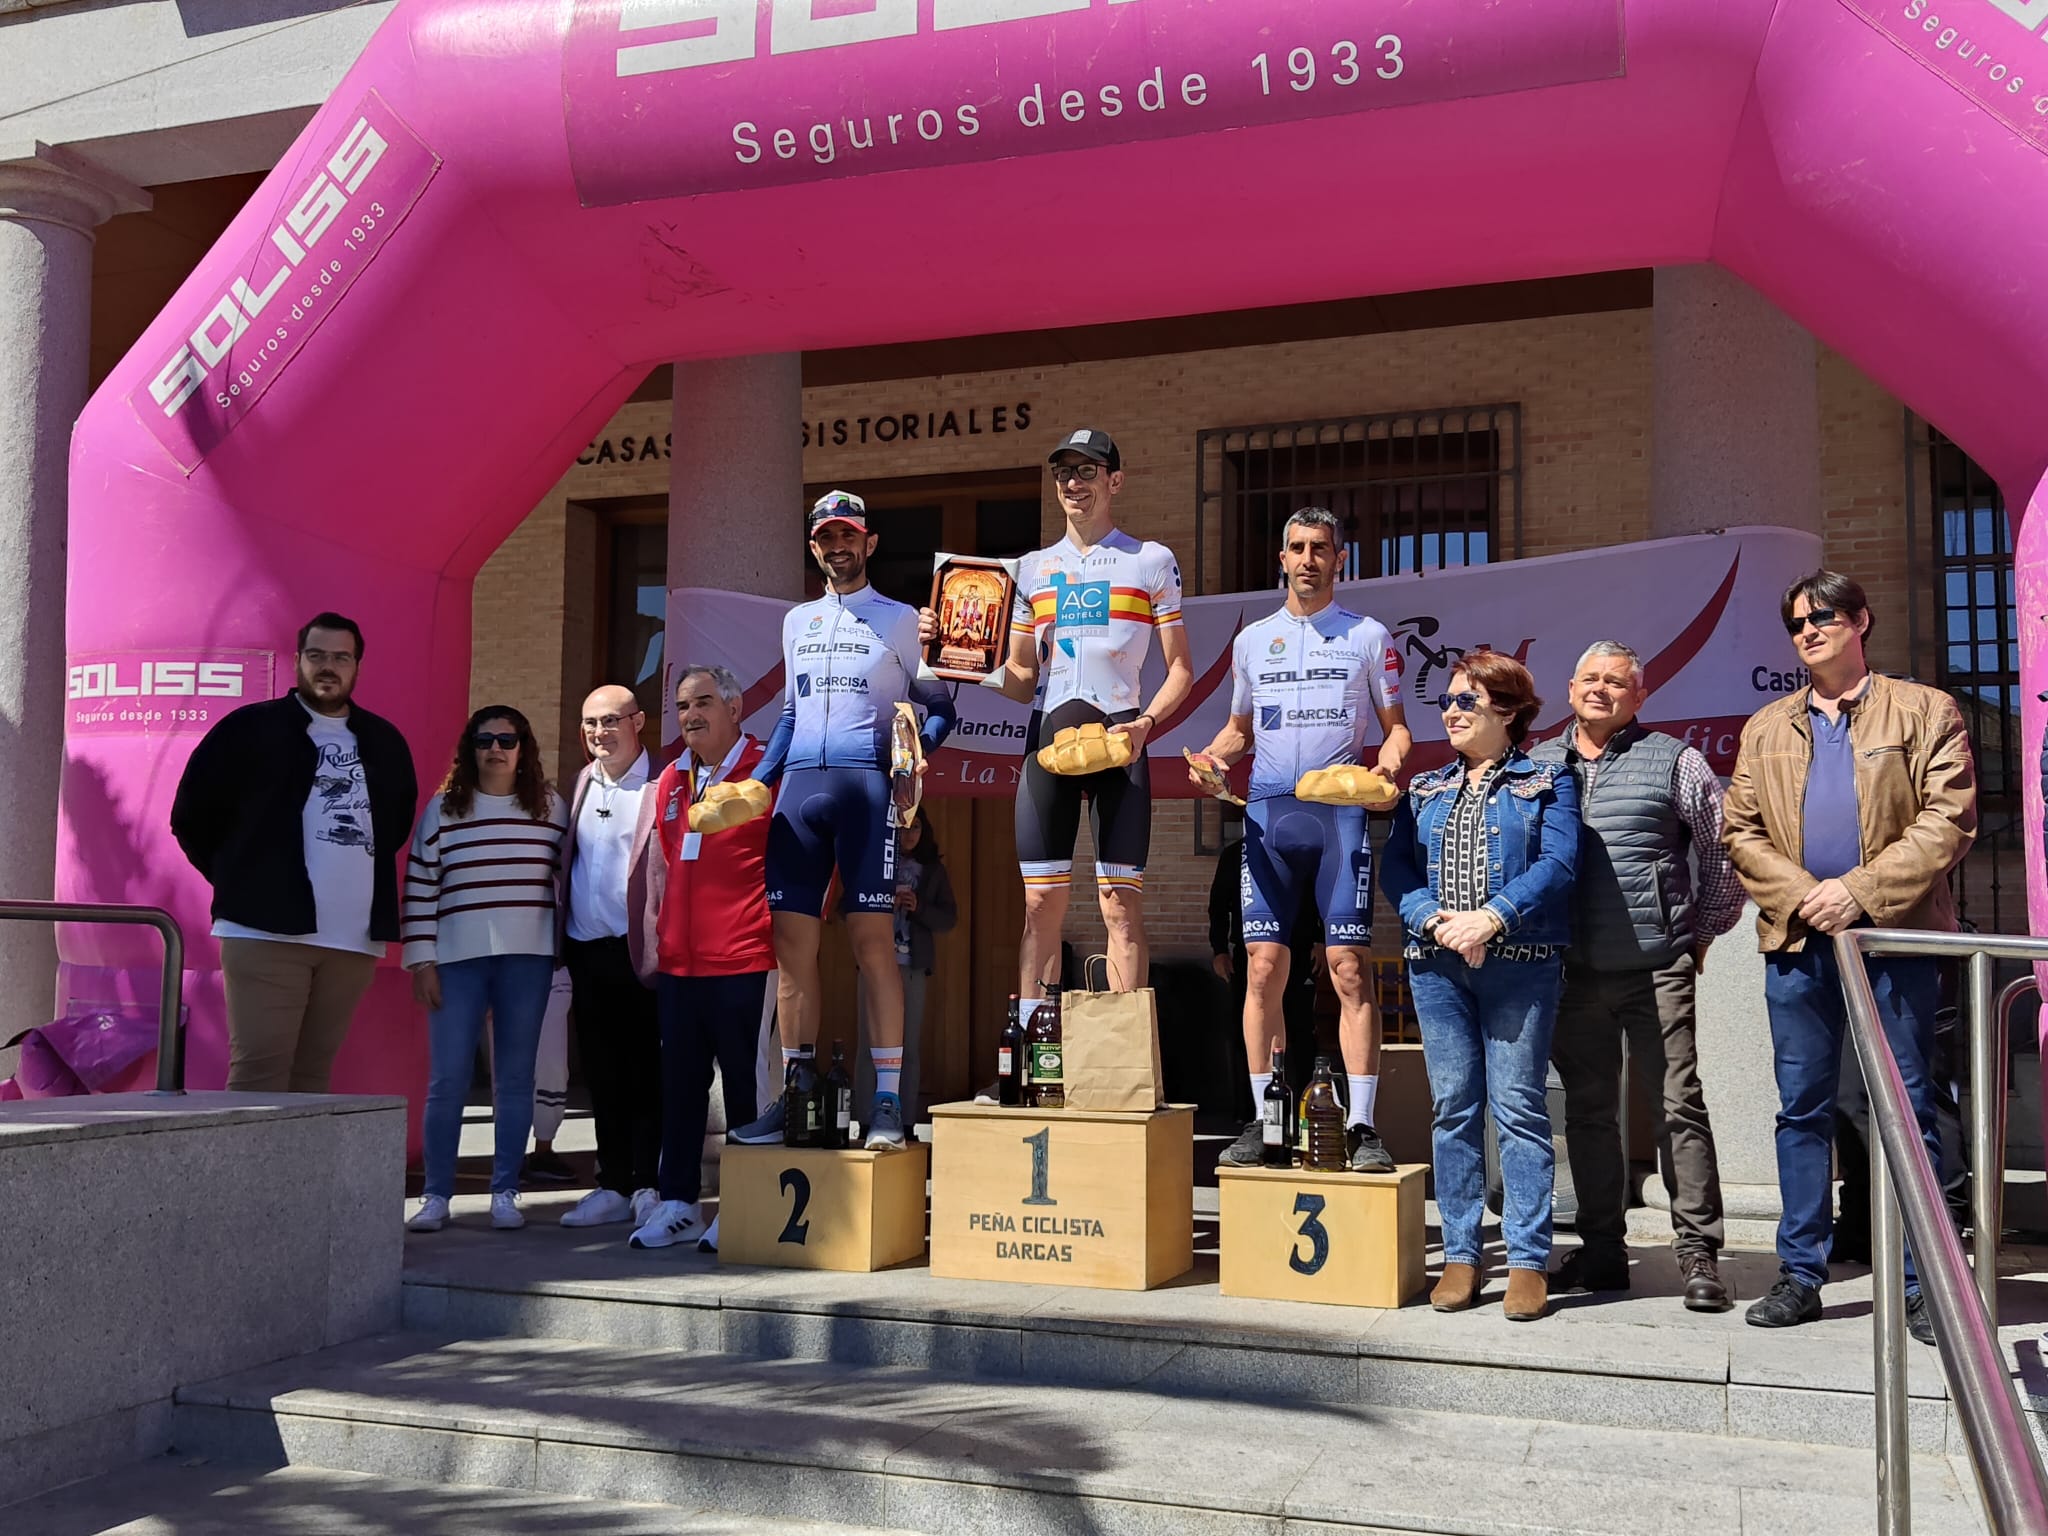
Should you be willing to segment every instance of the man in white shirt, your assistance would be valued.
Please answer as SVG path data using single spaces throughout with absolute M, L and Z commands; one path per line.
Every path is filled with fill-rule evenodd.
M 307 622 L 296 638 L 294 688 L 284 696 L 237 708 L 211 727 L 186 764 L 171 810 L 171 829 L 187 857 L 213 888 L 211 936 L 220 941 L 230 1048 L 227 1088 L 238 1091 L 324 1093 L 355 1008 L 369 987 L 386 944 L 400 937 L 395 854 L 406 845 L 418 795 L 408 745 L 395 726 L 352 701 L 364 647 L 360 628 L 349 618 L 328 611 Z
M 598 1187 L 561 1218 L 571 1228 L 644 1220 L 658 1202 L 658 1170 L 662 1131 L 662 1083 L 659 1025 L 655 996 L 637 977 L 628 945 L 627 886 L 633 839 L 651 764 L 639 738 L 645 715 L 630 688 L 608 684 L 589 695 L 580 711 L 583 740 L 591 760 L 578 778 L 561 864 L 566 891 L 558 907 L 564 922 L 562 953 L 572 981 L 576 1036 L 596 1130 Z

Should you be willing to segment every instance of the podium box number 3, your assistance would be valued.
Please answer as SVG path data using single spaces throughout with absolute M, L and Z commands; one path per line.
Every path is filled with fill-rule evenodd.
M 1044 1111 L 965 1104 L 934 1106 L 931 1267 L 934 1276 L 1140 1290 L 1160 1285 L 1192 1267 L 1192 1107 L 1175 1105 L 1150 1114 Z
M 1424 1287 L 1424 1165 L 1404 1165 L 1393 1174 L 1319 1173 L 1301 1170 L 1219 1168 L 1220 1290 L 1225 1295 L 1389 1308 L 1400 1306 Z
M 720 1172 L 720 1263 L 857 1271 L 877 1270 L 921 1257 L 925 1242 L 927 1147 L 916 1143 L 899 1152 L 836 1151 L 733 1145 L 724 1148 Z

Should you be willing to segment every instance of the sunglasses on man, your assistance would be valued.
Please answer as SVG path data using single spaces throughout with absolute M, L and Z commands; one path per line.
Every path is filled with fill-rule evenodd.
M 516 733 L 502 733 L 478 732 L 472 738 L 473 746 L 479 750 L 487 750 L 493 747 L 506 751 L 515 750 L 520 744 L 520 736 Z
M 1827 607 L 1811 608 L 1805 615 L 1795 615 L 1784 620 L 1786 630 L 1789 636 L 1797 638 L 1810 622 L 1817 629 L 1829 627 L 1840 621 L 1841 617 L 1837 610 Z

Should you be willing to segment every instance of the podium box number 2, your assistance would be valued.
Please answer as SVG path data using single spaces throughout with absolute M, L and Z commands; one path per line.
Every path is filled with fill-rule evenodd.
M 930 1269 L 935 1276 L 1141 1290 L 1160 1285 L 1192 1267 L 1192 1107 L 1175 1105 L 1150 1114 L 1028 1110 L 961 1103 L 933 1107 L 934 1159 Z
M 731 1144 L 724 1149 L 720 1172 L 720 1263 L 870 1272 L 921 1257 L 925 1244 L 927 1147 L 915 1143 L 898 1152 L 831 1151 Z
M 1424 1287 L 1424 1165 L 1403 1165 L 1392 1175 L 1219 1167 L 1220 1289 L 1224 1295 L 1388 1308 L 1399 1307 Z

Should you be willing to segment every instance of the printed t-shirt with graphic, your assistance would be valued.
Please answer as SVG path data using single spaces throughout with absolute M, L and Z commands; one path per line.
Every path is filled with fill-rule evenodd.
M 1021 560 L 1012 622 L 1034 630 L 1040 661 L 1040 685 L 1036 708 L 1047 715 L 1071 700 L 1083 701 L 1110 717 L 1140 709 L 1140 676 L 1156 630 L 1182 624 L 1182 581 L 1174 555 L 1161 543 L 1141 542 L 1122 530 L 1114 530 L 1084 554 L 1068 537 Z
M 212 926 L 213 937 L 299 943 L 382 958 L 387 946 L 369 937 L 378 850 L 374 846 L 370 801 L 356 737 L 343 717 L 329 717 L 307 709 L 309 732 L 319 758 L 313 784 L 302 814 L 304 861 L 314 895 L 317 930 L 308 934 L 280 934 L 218 919 Z

